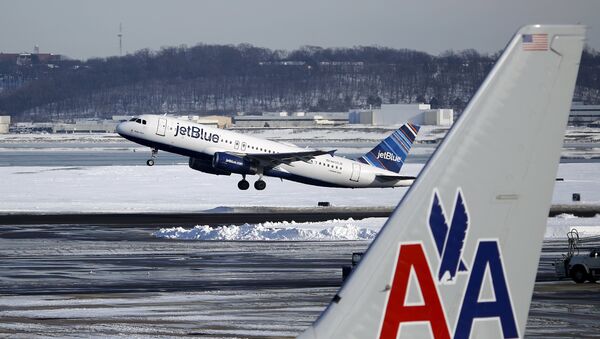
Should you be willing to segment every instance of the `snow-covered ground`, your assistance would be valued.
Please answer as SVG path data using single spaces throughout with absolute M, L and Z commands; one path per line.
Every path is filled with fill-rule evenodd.
M 0 143 L 3 144 L 26 143 L 45 143 L 68 142 L 77 143 L 118 142 L 122 142 L 125 140 L 116 133 L 89 133 L 67 134 L 36 133 L 35 133 L 29 134 L 0 134 Z
M 192 170 L 184 165 L 168 166 L 100 166 L 78 167 L 0 167 L 0 212 L 186 212 L 201 211 L 222 206 L 258 206 L 313 207 L 320 201 L 328 201 L 335 206 L 394 206 L 399 202 L 407 188 L 342 189 L 310 186 L 266 177 L 267 187 L 265 191 L 238 191 L 237 186 L 240 176 L 216 176 Z M 572 193 L 580 193 L 583 203 L 600 203 L 600 163 L 570 163 L 560 165 L 558 175 L 566 181 L 556 182 L 553 203 L 570 203 Z M 402 174 L 416 175 L 424 165 L 418 164 L 406 164 Z
M 140 166 L 43 167 L 0 167 L 0 212 L 156 212 L 201 211 L 221 206 L 283 206 L 287 207 L 304 206 L 316 206 L 318 201 L 328 201 L 337 206 L 385 206 L 397 204 L 406 190 L 405 188 L 393 189 L 336 189 L 310 186 L 272 178 L 265 178 L 268 187 L 263 191 L 250 190 L 244 191 L 237 190 L 237 183 L 240 179 L 240 175 L 224 176 L 217 176 L 195 171 L 185 165 L 144 167 Z M 416 174 L 422 165 L 411 164 L 406 166 L 406 174 Z
M 335 206 L 395 206 L 406 192 L 406 188 L 386 189 L 340 189 L 316 187 L 268 178 L 266 191 L 239 191 L 236 186 L 239 176 L 215 176 L 191 170 L 186 166 L 148 166 L 37 167 L 0 167 L 0 213 L 21 212 L 186 212 L 201 211 L 224 206 L 314 207 L 320 201 L 328 201 Z M 384 223 L 386 218 L 372 218 L 364 220 L 346 220 L 317 223 L 270 223 L 254 225 L 229 226 L 213 229 L 200 225 L 194 229 L 173 228 L 160 230 L 155 236 L 179 239 L 224 240 L 370 240 Z M 556 183 L 552 203 L 571 203 L 572 193 L 581 193 L 582 203 L 600 203 L 600 163 L 571 163 L 560 165 L 558 176 L 565 179 Z M 574 226 L 587 235 L 600 234 L 600 218 L 573 218 L 563 216 L 550 219 L 546 236 L 563 238 L 568 230 Z M 424 165 L 408 163 L 404 169 L 406 174 L 416 175 Z

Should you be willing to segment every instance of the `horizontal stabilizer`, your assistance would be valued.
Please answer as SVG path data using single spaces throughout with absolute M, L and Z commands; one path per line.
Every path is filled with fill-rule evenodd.
M 412 176 L 394 175 L 381 175 L 379 174 L 375 176 L 377 180 L 384 181 L 389 181 L 408 180 L 414 180 L 417 178 Z

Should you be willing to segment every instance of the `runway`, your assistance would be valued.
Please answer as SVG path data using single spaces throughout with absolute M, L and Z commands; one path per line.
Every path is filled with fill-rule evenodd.
M 204 211 L 192 213 L 185 212 L 111 213 L 10 213 L 0 214 L 0 225 L 37 225 L 41 224 L 52 225 L 99 225 L 148 227 L 165 226 L 186 226 L 278 222 L 286 221 L 305 222 L 310 222 L 352 218 L 356 220 L 367 218 L 375 218 L 388 217 L 393 211 L 396 206 L 316 207 L 274 207 L 256 206 L 254 207 L 221 207 Z M 571 214 L 578 217 L 592 217 L 600 213 L 600 204 L 558 204 L 550 206 L 549 217 L 565 214 Z
M 83 225 L 140 226 L 150 227 L 175 225 L 183 226 L 254 223 L 287 221 L 304 222 L 324 221 L 335 219 L 345 219 L 352 218 L 356 220 L 372 217 L 389 217 L 394 207 L 299 207 L 291 208 L 269 207 L 221 207 L 215 209 L 194 213 L 181 212 L 159 213 L 150 212 L 146 213 L 14 213 L 0 214 L 0 225 L 29 225 L 46 224 L 51 225 Z
M 31 337 L 51 334 L 58 336 L 158 336 L 191 335 L 204 337 L 281 338 L 294 337 L 313 321 L 328 303 L 341 283 L 341 266 L 349 263 L 351 253 L 364 250 L 369 244 L 364 241 L 309 242 L 271 242 L 179 241 L 159 239 L 152 236 L 150 229 L 135 227 L 113 227 L 105 225 L 13 225 L 1 227 L 0 243 L 0 335 Z M 556 337 L 595 336 L 600 331 L 600 284 L 576 285 L 569 281 L 555 281 L 551 261 L 565 251 L 566 241 L 545 241 L 540 263 L 526 337 Z

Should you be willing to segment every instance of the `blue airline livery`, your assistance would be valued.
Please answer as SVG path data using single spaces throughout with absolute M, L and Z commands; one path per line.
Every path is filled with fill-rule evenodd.
M 154 165 L 157 152 L 161 150 L 189 157 L 189 165 L 192 169 L 216 175 L 240 174 L 243 179 L 237 184 L 240 190 L 247 190 L 250 185 L 245 177 L 249 175 L 257 175 L 258 179 L 254 184 L 255 189 L 262 190 L 267 186 L 262 176 L 269 176 L 318 186 L 358 188 L 371 187 L 395 187 L 408 186 L 413 182 L 414 177 L 399 174 L 419 130 L 419 126 L 409 123 L 403 125 L 368 153 L 356 160 L 352 160 L 334 155 L 335 150 L 326 151 L 302 148 L 292 145 L 248 136 L 235 132 L 198 124 L 166 116 L 154 115 L 142 115 L 121 123 L 117 127 L 117 131 L 122 137 L 152 149 L 151 158 L 146 162 L 150 166 Z

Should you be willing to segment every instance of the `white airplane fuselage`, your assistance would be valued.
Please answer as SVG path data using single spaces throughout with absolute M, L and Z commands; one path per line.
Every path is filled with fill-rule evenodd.
M 216 152 L 224 152 L 235 154 L 267 154 L 305 152 L 308 150 L 296 146 L 254 137 L 170 117 L 155 115 L 142 115 L 135 118 L 145 123 L 133 121 L 122 122 L 117 127 L 117 131 L 122 137 L 142 145 L 155 149 L 174 153 L 193 158 L 198 162 L 203 162 L 209 170 Z M 312 185 L 331 187 L 361 188 L 370 187 L 401 187 L 410 185 L 414 181 L 410 179 L 392 180 L 380 180 L 375 176 L 397 175 L 397 173 L 342 157 L 326 154 L 313 157 L 309 160 L 292 162 L 288 164 L 282 163 L 270 168 L 258 169 L 257 175 L 270 176 Z M 230 173 L 212 173 L 229 175 Z

